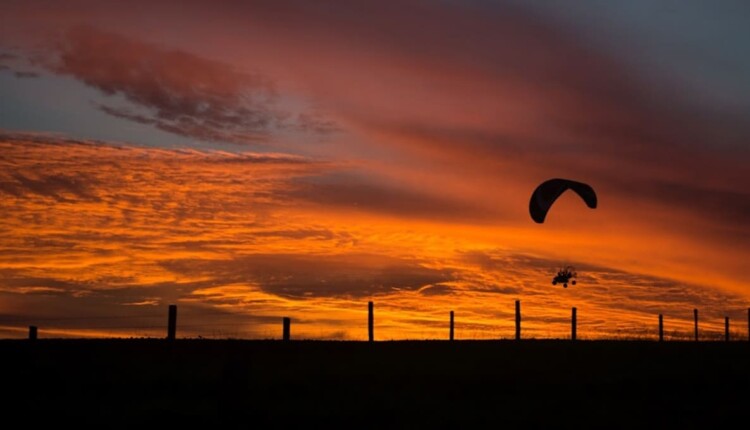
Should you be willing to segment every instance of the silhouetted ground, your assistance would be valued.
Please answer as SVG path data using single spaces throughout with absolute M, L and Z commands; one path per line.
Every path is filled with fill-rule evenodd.
M 713 343 L 612 341 L 538 341 L 378 342 L 308 342 L 179 340 L 172 343 L 154 340 L 40 340 L 34 343 L 26 341 L 0 341 L 2 390 L 11 400 L 2 402 L 3 416 L 24 416 L 30 424 L 39 419 L 99 423 L 106 428 L 137 422 L 146 425 L 170 419 L 179 424 L 208 425 L 225 422 L 241 428 L 318 427 L 377 428 L 462 428 L 471 427 L 514 428 L 590 427 L 603 428 L 665 427 L 672 428 L 723 427 L 737 417 L 742 427 L 750 410 L 750 342 Z

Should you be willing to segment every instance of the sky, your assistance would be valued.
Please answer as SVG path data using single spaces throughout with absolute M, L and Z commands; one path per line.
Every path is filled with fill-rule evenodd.
M 734 334 L 746 337 L 750 292 L 747 274 L 750 257 L 750 79 L 750 7 L 744 1 L 571 2 L 414 0 L 398 1 L 23 1 L 3 0 L 0 9 L 0 337 L 26 337 L 27 325 L 39 325 L 40 337 L 164 336 L 168 304 L 179 305 L 178 337 L 279 338 L 282 316 L 291 317 L 293 338 L 362 340 L 367 338 L 367 301 L 375 301 L 376 339 L 440 339 L 448 336 L 448 314 L 456 311 L 456 338 L 512 338 L 515 300 L 522 300 L 523 337 L 568 337 L 571 307 L 577 307 L 580 338 L 656 338 L 658 315 L 664 314 L 667 338 L 686 338 L 692 331 L 693 308 L 699 309 L 705 337 L 723 335 L 724 316 L 730 317 Z M 571 192 L 561 195 L 543 224 L 533 223 L 527 209 L 534 187 L 549 178 L 566 178 L 591 184 L 600 203 L 593 211 Z M 577 267 L 578 283 L 565 289 L 550 282 L 565 264 Z

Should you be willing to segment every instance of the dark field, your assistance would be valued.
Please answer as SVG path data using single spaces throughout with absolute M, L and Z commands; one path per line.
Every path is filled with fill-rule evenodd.
M 636 426 L 681 428 L 718 427 L 737 417 L 742 428 L 750 414 L 750 342 L 713 343 L 612 341 L 544 341 L 374 342 L 313 342 L 179 340 L 175 342 L 152 340 L 42 340 L 36 342 L 0 341 L 2 367 L 5 416 L 25 416 L 31 423 L 38 419 L 98 423 L 107 428 L 135 422 L 146 424 L 167 420 L 195 425 L 225 423 L 237 428 L 344 426 L 348 428 L 483 427 L 501 428 L 540 427 L 632 428 Z

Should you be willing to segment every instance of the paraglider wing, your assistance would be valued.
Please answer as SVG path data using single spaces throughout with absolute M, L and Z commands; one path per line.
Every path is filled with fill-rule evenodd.
M 597 197 L 592 187 L 587 184 L 565 179 L 556 178 L 545 181 L 536 188 L 531 197 L 529 205 L 530 214 L 533 220 L 538 223 L 543 223 L 550 208 L 561 194 L 570 189 L 577 193 L 584 201 L 589 208 L 597 208 Z

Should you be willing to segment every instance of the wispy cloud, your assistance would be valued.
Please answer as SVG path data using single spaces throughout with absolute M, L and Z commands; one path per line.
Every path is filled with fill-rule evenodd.
M 137 110 L 117 105 L 101 105 L 101 109 L 108 114 L 138 122 L 150 124 L 166 131 L 207 141 L 223 141 L 237 143 L 246 143 L 267 137 L 268 132 L 279 124 L 284 114 L 274 105 L 275 97 L 272 81 L 261 75 L 238 71 L 230 65 L 205 59 L 186 52 L 159 47 L 86 26 L 79 26 L 68 31 L 58 47 L 57 58 L 49 65 L 54 72 L 72 76 L 108 95 L 120 95 L 135 105 Z

